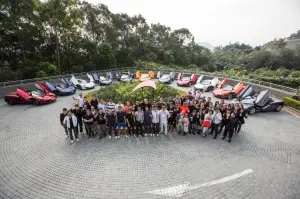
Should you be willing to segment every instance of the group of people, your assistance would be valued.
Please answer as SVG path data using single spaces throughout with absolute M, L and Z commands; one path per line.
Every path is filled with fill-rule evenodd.
M 161 133 L 167 134 L 175 131 L 184 136 L 188 134 L 207 136 L 208 134 L 212 134 L 214 139 L 223 132 L 223 140 L 228 136 L 229 144 L 234 133 L 239 133 L 247 115 L 241 103 L 233 103 L 226 104 L 223 100 L 212 102 L 210 97 L 202 96 L 200 91 L 193 91 L 186 95 L 178 95 L 173 99 L 166 102 L 161 98 L 157 101 L 150 103 L 146 98 L 141 102 L 137 100 L 133 106 L 129 101 L 125 104 L 121 101 L 115 104 L 111 98 L 107 103 L 103 99 L 99 99 L 94 95 L 90 101 L 80 93 L 78 97 L 72 99 L 79 101 L 74 107 L 70 109 L 64 108 L 60 116 L 60 122 L 64 129 L 67 136 L 73 144 L 74 136 L 78 142 L 78 133 L 83 134 L 83 128 L 89 137 L 95 137 L 98 133 L 101 139 L 106 136 L 108 131 L 108 137 L 110 140 L 113 134 L 117 140 L 122 133 L 127 139 L 132 136 L 136 137 L 143 136 L 157 136 Z

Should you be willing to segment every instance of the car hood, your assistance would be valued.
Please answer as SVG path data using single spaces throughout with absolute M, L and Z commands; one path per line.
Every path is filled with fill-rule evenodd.
M 94 87 L 96 85 L 92 82 L 88 82 L 90 83 L 84 83 L 80 84 L 81 86 L 86 87 Z
M 130 81 L 132 78 L 128 75 L 121 75 L 120 79 L 123 81 Z
M 253 104 L 253 103 L 256 99 L 257 98 L 252 96 L 248 96 L 246 97 L 241 100 L 240 100 L 237 98 L 232 100 L 231 103 L 242 103 L 245 104 L 243 103 L 248 104 Z
M 229 93 L 231 91 L 225 91 L 219 88 L 216 89 L 212 92 L 216 95 L 221 95 Z
M 65 88 L 61 88 L 57 87 L 57 89 L 59 89 L 64 92 L 74 92 L 75 89 L 76 91 L 75 87 L 70 86 L 70 87 Z
M 209 85 L 204 85 L 200 83 L 197 83 L 195 86 L 195 88 L 201 89 L 205 89 L 208 88 Z

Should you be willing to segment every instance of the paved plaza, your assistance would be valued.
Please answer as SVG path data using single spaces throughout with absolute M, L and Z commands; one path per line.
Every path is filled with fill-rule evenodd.
M 279 113 L 261 113 L 248 117 L 240 133 L 234 136 L 230 144 L 219 137 L 214 141 L 211 136 L 204 137 L 194 135 L 182 136 L 173 133 L 167 136 L 130 138 L 112 139 L 87 139 L 86 135 L 81 135 L 78 143 L 70 144 L 70 140 L 65 138 L 65 133 L 59 122 L 59 115 L 64 107 L 70 108 L 73 104 L 71 96 L 58 98 L 54 104 L 36 107 L 29 105 L 17 105 L 11 107 L 1 102 L 0 107 L 0 198 L 9 199 L 25 198 L 40 199 L 72 198 L 128 199 L 184 198 L 191 199 L 209 198 L 238 199 L 244 198 L 265 199 L 300 199 L 300 119 L 283 111 Z M 209 92 L 206 96 L 212 96 Z

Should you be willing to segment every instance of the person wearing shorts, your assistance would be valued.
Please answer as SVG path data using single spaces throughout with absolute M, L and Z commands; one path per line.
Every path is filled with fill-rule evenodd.
M 117 128 L 119 132 L 117 133 L 120 135 L 122 129 L 126 129 L 126 122 L 125 113 L 122 109 L 122 106 L 118 106 L 118 111 L 116 112 L 117 122 Z M 128 138 L 127 134 L 126 137 L 127 138 Z M 119 136 L 116 137 L 119 138 Z

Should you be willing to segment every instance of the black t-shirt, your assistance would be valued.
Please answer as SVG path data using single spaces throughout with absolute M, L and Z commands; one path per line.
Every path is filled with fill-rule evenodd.
M 72 117 L 69 118 L 70 124 L 70 128 L 73 128 L 74 126 Z
M 145 109 L 147 106 L 149 111 L 150 110 L 152 106 L 152 105 L 148 103 L 149 104 L 142 103 L 141 106 L 142 110 L 145 111 Z
M 75 109 L 72 111 L 77 118 L 77 119 L 81 119 L 83 115 L 82 116 L 82 112 L 79 108 L 78 110 Z
M 125 112 L 123 111 L 119 112 L 117 112 L 117 119 L 118 123 L 125 123 L 125 118 L 124 118 L 125 116 Z
M 116 121 L 115 120 L 115 115 L 114 114 L 110 115 L 109 114 L 106 116 L 108 124 L 113 125 L 114 125 Z
M 88 114 L 90 115 L 85 114 L 83 117 L 83 119 L 88 120 L 92 119 L 94 117 L 92 113 Z M 87 124 L 91 124 L 93 122 L 86 122 Z
M 130 115 L 128 112 L 126 115 L 126 118 L 130 124 L 133 124 L 134 122 L 134 116 L 131 112 Z
M 97 118 L 98 124 L 105 124 L 106 122 L 105 117 L 105 113 L 98 113 L 98 117 Z

